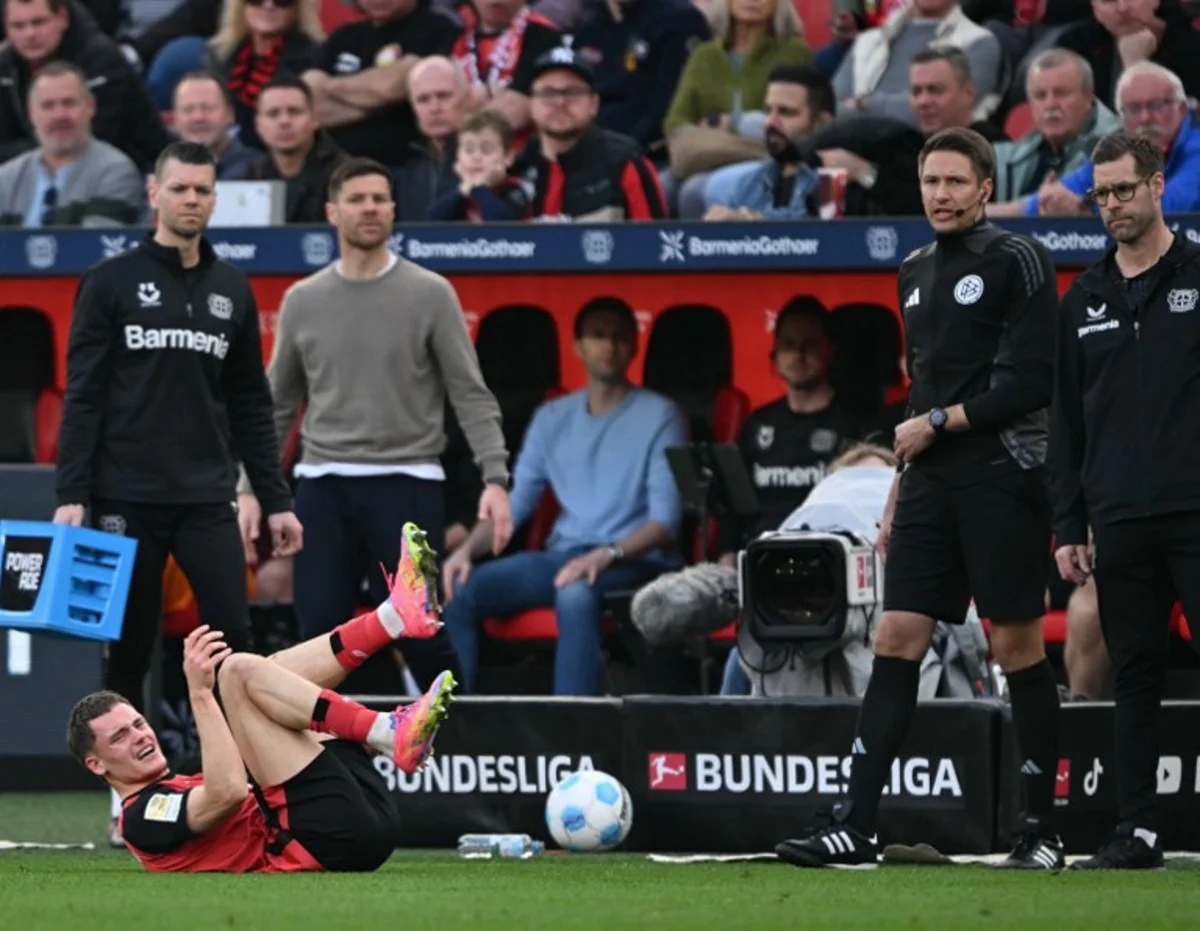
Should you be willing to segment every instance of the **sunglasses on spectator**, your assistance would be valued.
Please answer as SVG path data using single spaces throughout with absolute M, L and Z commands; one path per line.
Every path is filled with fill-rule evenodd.
M 1107 203 L 1110 194 L 1115 197 L 1118 202 L 1127 202 L 1131 200 L 1141 184 L 1149 182 L 1149 178 L 1144 177 L 1132 182 L 1120 182 L 1108 187 L 1097 187 L 1089 189 L 1086 193 L 1087 198 L 1098 206 L 1103 206 Z
M 297 0 L 244 0 L 248 6 L 259 7 L 267 5 L 269 3 L 273 6 L 279 9 L 290 9 L 296 5 Z

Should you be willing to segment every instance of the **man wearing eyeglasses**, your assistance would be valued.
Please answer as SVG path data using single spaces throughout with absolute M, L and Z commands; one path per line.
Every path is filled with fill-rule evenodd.
M 531 187 L 534 217 L 547 221 L 608 222 L 665 218 L 667 211 L 657 175 L 634 139 L 595 126 L 599 105 L 593 70 L 567 43 L 540 56 L 533 66 L 530 114 L 538 135 L 527 144 L 513 171 Z
M 1049 459 L 1058 569 L 1063 578 L 1080 585 L 1094 574 L 1102 629 L 1115 672 L 1114 735 L 1119 822 L 1115 839 L 1090 859 L 1073 864 L 1078 869 L 1160 869 L 1164 863 L 1155 820 L 1158 750 L 1157 728 L 1172 607 L 1180 599 L 1187 616 L 1200 619 L 1200 403 L 1197 393 L 1195 362 L 1200 346 L 1200 247 L 1172 233 L 1162 218 L 1166 184 L 1161 151 L 1149 139 L 1121 132 L 1104 137 L 1093 152 L 1094 186 L 1088 191 L 1116 245 L 1098 262 L 1078 277 L 1062 303 Z M 1094 533 L 1094 552 L 1087 547 L 1089 524 Z
M 1163 156 L 1165 184 L 1161 208 L 1166 214 L 1187 213 L 1200 211 L 1200 128 L 1189 108 L 1184 86 L 1177 75 L 1154 62 L 1141 62 L 1130 67 L 1122 75 L 1117 88 L 1118 112 L 1124 128 L 1129 134 L 1152 141 Z M 1037 193 L 1025 199 L 1025 216 L 1068 216 L 1091 215 L 1094 208 L 1085 195 L 1093 183 L 1093 163 L 1086 163 L 1060 180 L 1050 176 Z

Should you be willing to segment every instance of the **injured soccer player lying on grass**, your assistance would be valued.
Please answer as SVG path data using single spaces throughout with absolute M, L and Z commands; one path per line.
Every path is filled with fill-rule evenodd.
M 397 575 L 389 580 L 390 596 L 375 611 L 356 617 L 329 633 L 268 657 L 230 652 L 219 631 L 200 626 L 185 639 L 183 664 L 201 750 L 202 773 L 188 776 L 171 772 L 153 729 L 128 701 L 114 692 L 96 692 L 78 701 L 67 725 L 70 752 L 122 798 L 121 831 L 129 850 L 149 871 L 208 872 L 370 871 L 380 867 L 395 850 L 399 816 L 392 795 L 372 762 L 373 752 L 387 756 L 405 773 L 417 772 L 431 753 L 435 733 L 447 712 L 455 682 L 450 672 L 441 673 L 422 697 L 389 713 L 373 711 L 333 692 L 351 670 L 398 638 L 429 638 L 441 627 L 435 555 L 416 525 L 405 524 Z

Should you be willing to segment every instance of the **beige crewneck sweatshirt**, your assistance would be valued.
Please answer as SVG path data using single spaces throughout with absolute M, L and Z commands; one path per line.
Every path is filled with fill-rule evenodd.
M 268 375 L 274 401 L 274 420 L 281 444 L 286 441 L 301 403 L 307 403 L 301 428 L 302 464 L 347 463 L 366 465 L 402 465 L 436 463 L 444 448 L 444 403 L 448 395 L 485 480 L 507 481 L 507 457 L 498 404 L 484 382 L 456 293 L 445 278 L 402 258 L 380 276 L 365 281 L 344 278 L 333 264 L 293 285 L 284 295 Z

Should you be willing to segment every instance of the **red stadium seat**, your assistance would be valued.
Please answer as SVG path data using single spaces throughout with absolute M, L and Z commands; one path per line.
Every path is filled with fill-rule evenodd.
M 53 388 L 45 388 L 38 397 L 35 410 L 35 462 L 43 464 L 51 464 L 56 461 L 60 426 L 63 408 L 63 399 L 61 394 Z
M 1015 106 L 1009 113 L 1005 121 L 1005 133 L 1010 139 L 1017 140 L 1027 134 L 1033 127 L 1033 117 L 1030 104 L 1024 101 Z

